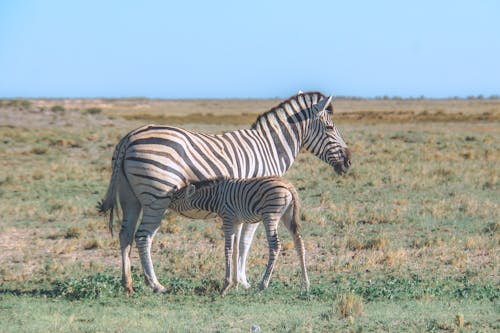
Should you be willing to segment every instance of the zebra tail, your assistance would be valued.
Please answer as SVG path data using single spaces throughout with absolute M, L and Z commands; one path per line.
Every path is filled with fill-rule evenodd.
M 115 149 L 112 160 L 112 173 L 110 181 L 107 192 L 105 196 L 102 200 L 98 202 L 96 207 L 99 214 L 103 215 L 107 215 L 107 212 L 110 211 L 108 226 L 112 237 L 113 237 L 113 229 L 114 211 L 117 210 L 117 188 L 118 176 L 121 171 L 121 167 L 123 163 L 123 159 L 125 154 L 125 149 L 123 148 L 127 146 L 124 142 L 128 142 L 128 136 L 119 142 Z
M 293 206 L 291 229 L 291 230 L 295 236 L 296 235 L 300 232 L 301 228 L 300 219 L 300 203 L 297 192 L 293 186 L 292 185 L 289 189 L 292 196 Z

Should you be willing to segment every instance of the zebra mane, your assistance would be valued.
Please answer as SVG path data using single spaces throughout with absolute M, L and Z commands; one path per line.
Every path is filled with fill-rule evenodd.
M 271 114 L 273 114 L 277 112 L 277 110 L 284 109 L 285 105 L 290 103 L 290 101 L 295 100 L 297 101 L 297 97 L 301 95 L 319 95 L 320 97 L 319 99 L 323 98 L 326 96 L 324 94 L 318 91 L 302 92 L 301 90 L 300 92 L 294 95 L 282 102 L 278 105 L 263 113 L 259 115 L 252 125 L 250 129 L 255 129 L 257 125 L 261 122 L 261 120 L 267 117 Z

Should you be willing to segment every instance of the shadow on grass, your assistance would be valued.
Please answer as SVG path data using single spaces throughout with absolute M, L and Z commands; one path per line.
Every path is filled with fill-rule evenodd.
M 280 281 L 273 281 L 269 289 L 261 293 L 252 290 L 245 293 L 247 299 L 264 301 L 279 298 L 292 298 L 305 300 L 330 301 L 340 294 L 348 292 L 361 296 L 365 302 L 371 302 L 385 300 L 449 299 L 464 300 L 483 300 L 496 301 L 500 299 L 500 283 L 484 283 L 468 276 L 444 278 L 423 278 L 417 275 L 407 277 L 388 275 L 375 279 L 364 279 L 360 276 L 338 276 L 328 282 L 322 282 L 312 285 L 311 290 L 307 295 L 298 289 Z M 119 277 L 109 274 L 100 273 L 80 278 L 71 278 L 52 283 L 50 287 L 46 288 L 25 290 L 18 288 L 9 289 L 5 288 L 0 289 L 0 295 L 33 296 L 38 296 L 71 300 L 97 299 L 123 297 L 123 291 Z M 212 299 L 219 296 L 222 288 L 222 280 L 205 277 L 194 279 L 173 277 L 163 282 L 166 289 L 165 296 L 175 296 L 208 297 Z M 140 282 L 133 285 L 137 296 L 154 293 L 144 283 Z M 143 281 L 139 276 L 135 276 L 134 281 Z M 233 296 L 241 295 L 235 292 Z
M 120 278 L 110 274 L 101 273 L 80 278 L 70 278 L 53 282 L 49 287 L 37 289 L 3 288 L 0 289 L 0 295 L 31 296 L 38 296 L 54 298 L 64 298 L 70 300 L 97 299 L 111 297 L 120 297 L 124 295 L 124 291 L 121 285 Z M 164 283 L 166 290 L 165 294 L 180 295 L 207 296 L 219 295 L 222 288 L 222 282 L 207 278 L 201 278 L 200 280 L 172 277 Z M 146 293 L 152 293 L 151 289 L 145 285 L 140 276 L 134 276 L 133 281 L 142 281 L 134 284 L 135 295 L 142 295 Z

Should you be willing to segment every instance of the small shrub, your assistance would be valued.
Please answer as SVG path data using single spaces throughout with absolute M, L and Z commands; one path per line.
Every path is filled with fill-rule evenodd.
M 356 238 L 351 236 L 352 237 L 348 237 L 346 241 L 346 248 L 347 248 L 352 251 L 358 251 L 362 249 L 363 249 L 363 244 L 360 240 Z
M 441 321 L 439 321 L 435 319 L 431 320 L 430 319 L 427 323 L 427 331 L 433 332 L 440 331 L 454 331 L 454 328 L 449 323 Z
M 456 325 L 458 328 L 462 328 L 464 325 L 464 318 L 463 314 L 460 313 L 456 315 L 455 321 Z
M 47 153 L 48 149 L 45 147 L 35 147 L 31 149 L 31 153 L 38 155 L 43 155 Z
M 169 293 L 180 295 L 185 295 L 192 294 L 192 292 L 194 288 L 193 281 L 182 278 L 177 277 L 173 277 L 166 286 L 167 289 Z
M 65 234 L 65 238 L 67 239 L 78 238 L 82 235 L 83 232 L 81 228 L 75 227 L 72 227 L 68 228 Z
M 14 178 L 12 176 L 8 175 L 6 176 L 2 175 L 0 179 L 0 186 L 5 185 L 9 185 L 14 184 Z
M 53 213 L 58 212 L 64 208 L 64 204 L 60 202 L 54 202 L 49 205 L 48 209 L 47 209 L 49 213 Z
M 121 287 L 119 278 L 108 274 L 99 273 L 93 276 L 90 276 L 79 279 L 71 279 L 64 281 L 59 281 L 55 283 L 55 287 L 51 294 L 56 297 L 63 297 L 70 300 L 93 299 L 97 299 L 103 296 L 114 296 L 120 293 Z
M 167 233 L 171 234 L 175 234 L 179 232 L 180 231 L 180 227 L 178 225 L 174 224 L 167 224 L 161 228 L 161 229 Z
M 362 315 L 363 311 L 363 305 L 362 298 L 358 295 L 351 292 L 340 295 L 335 308 L 337 313 L 341 319 L 350 318 L 348 317 L 356 318 Z
M 40 171 L 35 171 L 32 176 L 32 179 L 35 180 L 40 180 L 44 178 L 44 173 L 43 173 Z
M 97 249 L 102 247 L 101 243 L 97 240 L 95 239 L 87 241 L 84 245 L 84 249 L 86 250 L 90 250 Z
M 85 111 L 86 115 L 87 114 L 93 115 L 102 113 L 102 109 L 97 107 L 90 107 L 92 108 L 87 108 Z
M 358 251 L 364 248 L 364 246 L 360 240 L 354 237 L 348 237 L 346 241 L 346 246 L 349 250 L 354 251 Z
M 384 250 L 387 246 L 388 241 L 387 240 L 384 236 L 377 236 L 377 237 L 370 239 L 367 241 L 365 243 L 363 247 L 364 249 L 379 250 Z
M 282 242 L 282 251 L 286 251 L 293 250 L 294 248 L 294 242 L 291 240 L 286 241 Z M 281 254 L 285 254 L 284 252 Z
M 500 221 L 496 222 L 489 223 L 486 227 L 485 227 L 483 231 L 488 234 L 493 234 L 500 233 Z
M 402 249 L 397 249 L 399 250 L 395 250 L 387 251 L 383 259 L 383 263 L 389 266 L 393 266 L 401 264 L 405 259 L 407 256 L 406 250 Z
M 63 106 L 57 105 L 53 105 L 55 106 L 52 106 L 50 110 L 55 113 L 63 113 L 65 112 L 65 108 Z
M 219 294 L 222 289 L 222 281 L 223 280 L 204 277 L 200 280 L 200 285 L 194 288 L 195 293 L 198 295 L 204 295 Z

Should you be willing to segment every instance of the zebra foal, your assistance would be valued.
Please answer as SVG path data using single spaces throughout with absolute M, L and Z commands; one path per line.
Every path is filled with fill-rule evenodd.
M 181 214 L 185 213 L 189 217 L 192 210 L 218 214 L 222 219 L 225 238 L 225 261 L 226 267 L 225 282 L 222 292 L 223 296 L 230 287 L 238 284 L 238 252 L 241 228 L 244 223 L 256 223 L 262 220 L 265 228 L 269 249 L 269 257 L 265 272 L 259 286 L 261 290 L 267 288 L 280 251 L 280 243 L 277 230 L 279 220 L 283 219 L 285 225 L 293 237 L 295 247 L 300 261 L 303 281 L 308 292 L 310 284 L 305 263 L 305 248 L 299 231 L 300 227 L 300 205 L 297 192 L 290 182 L 280 177 L 261 177 L 248 179 L 234 179 L 222 178 L 192 183 L 185 187 L 173 193 L 170 208 Z

